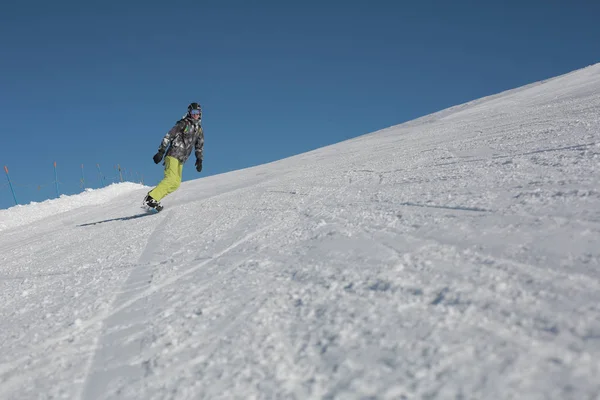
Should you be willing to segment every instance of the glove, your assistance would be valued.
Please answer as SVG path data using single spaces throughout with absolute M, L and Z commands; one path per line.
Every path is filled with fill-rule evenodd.
M 202 171 L 202 161 L 201 159 L 197 159 L 195 164 L 196 168 L 197 171 L 200 172 Z
M 158 151 L 153 157 L 153 161 L 154 159 L 155 164 L 159 164 L 161 161 L 164 155 L 164 152 Z

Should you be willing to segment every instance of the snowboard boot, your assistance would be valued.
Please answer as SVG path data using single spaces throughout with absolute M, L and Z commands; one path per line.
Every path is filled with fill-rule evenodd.
M 144 199 L 144 204 L 149 207 L 149 208 L 154 209 L 157 211 L 161 211 L 163 208 L 163 206 L 157 201 L 148 194 L 147 194 L 145 198 Z

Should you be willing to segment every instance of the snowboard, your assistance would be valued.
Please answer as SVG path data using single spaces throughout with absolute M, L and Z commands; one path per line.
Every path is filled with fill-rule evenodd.
M 146 211 L 151 214 L 156 214 L 162 211 L 164 207 L 160 204 L 155 207 L 151 207 L 146 204 L 144 204 L 140 207 Z

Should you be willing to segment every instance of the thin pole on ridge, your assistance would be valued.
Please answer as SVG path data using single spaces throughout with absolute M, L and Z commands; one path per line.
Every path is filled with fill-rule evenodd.
M 84 168 L 84 164 L 81 164 L 81 168 L 82 178 L 81 177 L 82 187 L 84 191 L 85 189 L 85 183 Z
M 99 175 L 99 178 L 103 187 L 107 186 L 106 185 L 105 178 L 102 173 L 100 167 L 99 163 L 97 163 L 97 167 Z
M 4 168 L 9 184 L 9 186 L 11 190 L 15 204 L 15 205 L 19 205 L 18 204 L 15 193 L 13 188 L 12 183 L 10 179 L 8 170 L 7 166 L 4 166 Z
M 56 187 L 57 198 L 60 197 L 58 184 L 57 171 L 56 167 L 57 165 L 56 160 L 54 163 L 55 185 Z

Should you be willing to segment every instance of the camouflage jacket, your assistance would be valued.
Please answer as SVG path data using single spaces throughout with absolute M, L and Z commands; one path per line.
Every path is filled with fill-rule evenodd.
M 200 121 L 196 121 L 186 117 L 179 120 L 169 131 L 164 137 L 159 147 L 158 152 L 165 152 L 167 149 L 166 155 L 178 159 L 182 164 L 185 163 L 191 154 L 193 148 L 197 159 L 202 160 L 203 154 L 204 136 Z

